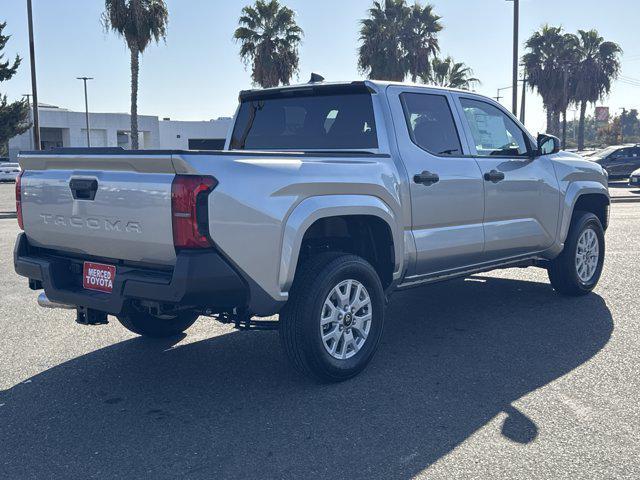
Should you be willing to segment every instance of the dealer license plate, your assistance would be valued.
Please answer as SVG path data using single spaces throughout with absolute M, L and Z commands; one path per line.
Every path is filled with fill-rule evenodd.
M 112 265 L 103 264 L 91 262 L 84 262 L 83 271 L 83 287 L 88 290 L 92 290 L 107 293 L 112 293 L 113 289 L 113 284 L 115 280 L 116 267 Z

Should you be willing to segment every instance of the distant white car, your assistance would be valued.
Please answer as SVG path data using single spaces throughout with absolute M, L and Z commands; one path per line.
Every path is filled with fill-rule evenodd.
M 637 169 L 631 173 L 629 180 L 629 185 L 631 186 L 640 187 L 640 169 Z
M 21 171 L 21 169 L 18 163 L 7 163 L 9 162 L 0 164 L 0 182 L 8 182 L 6 181 L 14 182 Z

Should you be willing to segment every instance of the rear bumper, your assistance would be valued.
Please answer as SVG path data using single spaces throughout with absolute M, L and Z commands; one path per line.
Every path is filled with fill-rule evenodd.
M 84 290 L 82 286 L 82 264 L 84 259 L 66 256 L 56 253 L 44 252 L 30 246 L 26 234 L 22 233 L 18 237 L 14 251 L 14 263 L 16 272 L 20 275 L 29 278 L 31 287 L 35 289 L 43 288 L 48 298 L 54 302 L 85 307 L 112 314 L 119 314 L 128 300 L 145 300 L 167 305 L 197 307 L 223 311 L 238 307 L 245 307 L 248 301 L 249 289 L 241 277 L 216 251 L 183 251 L 178 253 L 175 267 L 171 270 L 161 268 L 129 266 L 113 261 L 117 269 L 112 294 Z

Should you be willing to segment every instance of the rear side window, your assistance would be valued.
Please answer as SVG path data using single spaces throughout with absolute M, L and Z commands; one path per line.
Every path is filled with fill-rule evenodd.
M 376 127 L 371 96 L 369 93 L 342 94 L 299 96 L 270 98 L 244 101 L 238 113 L 231 142 L 231 148 L 237 150 L 251 149 L 256 150 L 284 149 L 289 150 L 351 150 L 374 149 L 378 147 Z
M 424 150 L 437 155 L 446 156 L 459 156 L 463 154 L 461 145 L 451 110 L 446 97 L 441 95 L 413 93 L 402 93 L 401 99 L 409 133 L 413 142 Z

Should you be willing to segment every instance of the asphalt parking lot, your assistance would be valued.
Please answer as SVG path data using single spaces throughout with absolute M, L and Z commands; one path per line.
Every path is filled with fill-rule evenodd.
M 15 184 L 12 182 L 2 182 L 0 185 L 0 219 L 10 217 L 14 217 L 15 213 Z
M 103 327 L 77 326 L 71 312 L 39 309 L 35 293 L 13 272 L 11 254 L 18 229 L 14 218 L 0 218 L 0 477 L 10 479 L 35 478 L 238 478 L 395 478 L 569 479 L 640 478 L 640 324 L 640 203 L 615 203 L 612 212 L 603 277 L 594 294 L 576 300 L 556 296 L 541 269 L 511 269 L 396 294 L 390 304 L 383 343 L 371 366 L 357 379 L 338 385 L 316 385 L 295 374 L 287 365 L 274 332 L 240 333 L 203 317 L 182 339 L 151 341 L 135 337 L 114 321 Z M 13 196 L 12 186 L 0 185 L 0 198 Z

